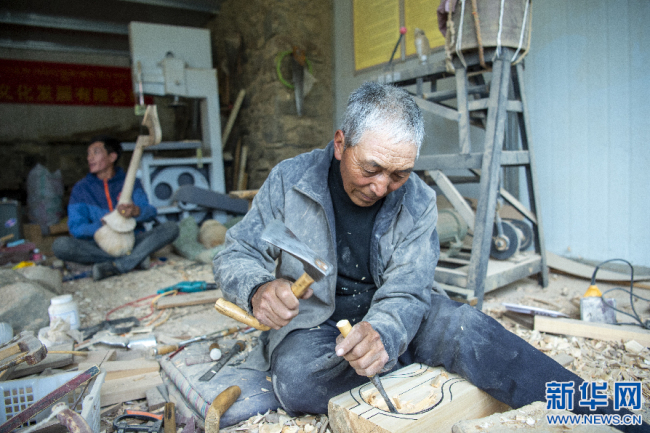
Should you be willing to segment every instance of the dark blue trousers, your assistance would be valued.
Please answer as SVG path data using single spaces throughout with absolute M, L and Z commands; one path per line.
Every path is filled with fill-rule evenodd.
M 85 264 L 92 264 L 113 261 L 120 273 L 125 273 L 130 271 L 140 264 L 147 256 L 175 240 L 179 232 L 178 226 L 176 222 L 169 221 L 156 226 L 152 230 L 136 234 L 134 247 L 131 254 L 116 258 L 105 252 L 98 246 L 94 240 L 80 239 L 72 237 L 60 237 L 55 240 L 52 246 L 55 256 L 61 260 Z
M 400 358 L 394 370 L 415 362 L 433 366 L 441 366 L 450 372 L 458 374 L 496 399 L 514 408 L 518 408 L 536 401 L 546 401 L 546 382 L 575 382 L 574 413 L 615 413 L 611 407 L 592 412 L 578 405 L 579 396 L 578 387 L 583 380 L 502 326 L 495 320 L 470 306 L 447 299 L 441 296 L 434 296 L 431 311 L 406 351 Z M 359 376 L 344 358 L 336 356 L 334 349 L 339 332 L 333 321 L 328 321 L 317 328 L 293 331 L 285 338 L 273 353 L 271 367 L 274 391 L 278 400 L 289 413 L 327 413 L 327 402 L 333 397 L 368 382 L 368 378 Z M 647 431 L 648 424 L 641 426 L 622 427 L 623 431 Z M 630 414 L 628 410 L 620 410 L 619 414 Z

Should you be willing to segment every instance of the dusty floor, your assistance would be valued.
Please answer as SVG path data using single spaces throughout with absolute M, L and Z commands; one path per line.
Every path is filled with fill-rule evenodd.
M 551 272 L 548 287 L 544 288 L 538 285 L 536 279 L 526 278 L 486 294 L 483 311 L 500 321 L 506 327 L 549 355 L 568 354 L 574 359 L 566 366 L 586 379 L 628 380 L 643 380 L 643 389 L 646 402 L 650 400 L 650 351 L 647 347 L 639 353 L 627 351 L 622 342 L 602 342 L 581 338 L 545 335 L 522 326 L 506 316 L 503 302 L 539 307 L 562 312 L 573 318 L 579 318 L 579 300 L 589 285 L 589 281 Z M 172 253 L 171 249 L 164 249 L 156 254 L 149 270 L 140 270 L 94 283 L 91 278 L 83 278 L 63 283 L 64 292 L 71 293 L 80 306 L 82 326 L 92 325 L 106 318 L 108 312 L 125 304 L 156 294 L 157 290 L 182 281 L 214 281 L 210 265 L 190 261 Z M 159 343 L 169 343 L 232 326 L 235 322 L 217 313 L 211 304 L 177 308 L 152 312 L 149 299 L 142 302 L 136 307 L 130 306 L 116 310 L 110 315 L 111 319 L 129 316 L 148 317 L 140 321 L 142 325 L 153 326 Z M 620 290 L 605 295 L 617 299 L 617 305 L 625 311 L 631 312 L 629 295 Z M 643 320 L 650 317 L 649 303 L 639 299 L 635 304 L 637 312 Z M 262 430 L 259 424 L 265 421 L 265 417 L 258 417 L 256 426 L 251 419 L 247 424 L 240 425 L 240 430 Z M 635 288 L 635 293 L 650 299 L 649 290 Z M 619 285 L 598 283 L 602 292 Z M 650 421 L 647 402 L 643 413 L 645 421 Z M 619 322 L 632 321 L 629 317 L 619 316 Z

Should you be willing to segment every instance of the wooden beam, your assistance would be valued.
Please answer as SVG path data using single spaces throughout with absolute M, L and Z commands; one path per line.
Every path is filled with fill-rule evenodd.
M 563 318 L 553 318 L 536 315 L 534 329 L 538 331 L 556 334 L 588 338 L 607 341 L 635 340 L 646 347 L 650 347 L 650 331 L 631 325 L 617 325 L 592 322 L 588 322 L 580 320 Z
M 359 433 L 389 433 L 423 432 L 432 433 L 441 432 L 448 433 L 457 421 L 479 418 L 507 410 L 508 406 L 498 401 L 455 374 L 448 373 L 440 367 L 431 367 L 421 364 L 413 364 L 382 377 L 382 383 L 388 395 L 393 399 L 398 398 L 402 413 L 394 414 L 368 404 L 368 394 L 376 391 L 371 383 L 366 384 L 331 399 L 328 406 L 329 421 L 334 433 L 354 432 Z
M 417 97 L 413 97 L 414 100 L 420 109 L 440 116 L 453 121 L 459 121 L 459 115 L 458 111 L 452 109 L 437 103 L 430 102 L 426 100 Z
M 414 171 L 435 169 L 439 170 L 462 169 L 481 169 L 484 155 L 484 152 L 473 152 L 475 153 L 461 154 L 421 155 L 414 165 Z M 522 166 L 529 163 L 529 155 L 528 151 L 502 151 L 500 163 L 503 166 Z

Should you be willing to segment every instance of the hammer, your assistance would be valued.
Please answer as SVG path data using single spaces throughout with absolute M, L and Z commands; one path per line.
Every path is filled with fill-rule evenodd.
M 321 275 L 326 276 L 330 274 L 333 268 L 330 264 L 320 257 L 311 249 L 301 241 L 279 220 L 274 220 L 266 226 L 260 238 L 300 260 L 303 264 L 305 272 L 292 284 L 291 289 L 296 298 L 300 298 L 314 281 L 313 276 Z M 255 318 L 236 305 L 221 298 L 216 301 L 215 308 L 218 312 L 259 330 L 266 331 L 271 328 L 261 323 Z

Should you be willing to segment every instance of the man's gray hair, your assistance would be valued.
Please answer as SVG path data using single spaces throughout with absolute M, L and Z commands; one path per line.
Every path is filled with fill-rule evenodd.
M 346 146 L 354 147 L 358 144 L 365 132 L 370 131 L 379 132 L 394 144 L 408 142 L 416 146 L 418 157 L 424 136 L 424 123 L 420 109 L 408 92 L 395 86 L 382 84 L 374 82 L 366 82 L 350 95 L 341 128 L 345 136 Z

